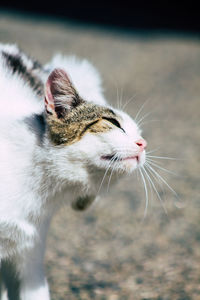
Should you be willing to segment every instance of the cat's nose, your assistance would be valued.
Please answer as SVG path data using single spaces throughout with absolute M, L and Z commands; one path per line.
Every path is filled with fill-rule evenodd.
M 147 144 L 146 140 L 145 140 L 141 138 L 142 139 L 137 140 L 135 143 L 140 147 L 140 151 L 142 151 L 146 148 Z

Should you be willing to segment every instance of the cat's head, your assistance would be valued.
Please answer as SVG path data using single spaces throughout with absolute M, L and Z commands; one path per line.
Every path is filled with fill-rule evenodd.
M 125 113 L 119 110 L 114 109 L 109 106 L 101 106 L 97 104 L 89 102 L 81 98 L 72 83 L 69 77 L 63 69 L 55 69 L 50 75 L 47 81 L 45 89 L 45 100 L 46 116 L 50 140 L 53 145 L 62 151 L 62 156 L 66 157 L 66 164 L 70 164 L 72 167 L 77 168 L 77 172 L 95 169 L 102 170 L 115 170 L 119 172 L 129 173 L 144 164 L 145 160 L 145 153 L 146 141 L 141 137 L 141 133 L 136 123 Z M 64 157 L 62 157 L 62 164 L 65 163 Z

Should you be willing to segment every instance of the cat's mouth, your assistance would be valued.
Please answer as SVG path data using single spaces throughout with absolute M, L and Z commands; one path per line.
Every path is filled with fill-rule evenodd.
M 122 158 L 117 156 L 116 154 L 112 154 L 114 155 L 109 155 L 101 156 L 101 159 L 114 162 L 119 161 L 131 160 L 135 160 L 139 163 L 140 158 L 139 157 L 138 155 L 134 156 L 130 156 Z

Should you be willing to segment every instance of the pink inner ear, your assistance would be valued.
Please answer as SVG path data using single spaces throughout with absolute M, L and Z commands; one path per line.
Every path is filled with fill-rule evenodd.
M 47 108 L 50 108 L 50 110 L 54 110 L 54 108 L 55 108 L 53 103 L 48 102 L 47 98 L 45 96 L 45 107 L 47 112 L 50 113 L 49 109 Z
M 53 70 L 49 76 L 47 83 L 49 87 L 49 92 L 52 94 L 59 92 L 59 84 L 57 83 L 60 83 L 65 86 L 72 86 L 72 84 L 66 72 L 63 70 L 59 68 L 57 68 Z
M 80 99 L 80 98 L 74 87 L 67 74 L 64 70 L 60 69 L 54 69 L 51 74 L 50 74 L 46 83 L 45 90 L 45 102 L 46 112 L 52 114 L 56 114 L 58 118 L 61 118 L 65 116 L 67 112 L 68 112 L 75 107 L 81 103 L 82 103 L 82 99 Z
M 63 81 L 67 84 L 71 85 L 72 84 L 67 73 L 62 69 L 61 68 L 58 68 L 54 69 L 52 73 L 51 73 L 49 77 L 52 81 L 59 80 Z
M 53 113 L 54 110 L 55 112 L 55 108 L 53 96 L 51 92 L 51 82 L 50 78 L 48 78 L 45 88 L 45 106 L 47 113 Z
M 64 70 L 60 69 L 56 68 L 58 69 L 54 69 L 51 74 L 50 74 L 46 83 L 45 90 L 45 106 L 47 113 L 51 113 L 55 112 L 56 109 L 55 104 L 54 93 L 56 93 L 58 88 L 56 85 L 56 82 L 62 82 L 66 85 L 69 85 L 70 83 L 69 77 L 68 76 Z

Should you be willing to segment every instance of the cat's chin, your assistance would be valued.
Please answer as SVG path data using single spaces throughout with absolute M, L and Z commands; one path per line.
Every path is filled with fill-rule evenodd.
M 110 165 L 114 170 L 115 171 L 121 173 L 131 173 L 135 170 L 143 166 L 145 162 L 145 155 L 127 156 L 129 157 L 121 158 L 116 158 L 116 156 L 114 155 L 105 155 L 107 156 L 102 156 L 101 159 L 105 166 L 103 166 L 108 168 Z
M 123 169 L 124 173 L 125 173 L 129 174 L 133 172 L 138 168 L 140 167 L 140 165 L 137 159 L 136 158 L 134 159 L 129 159 L 125 160 L 122 162 L 120 167 Z

